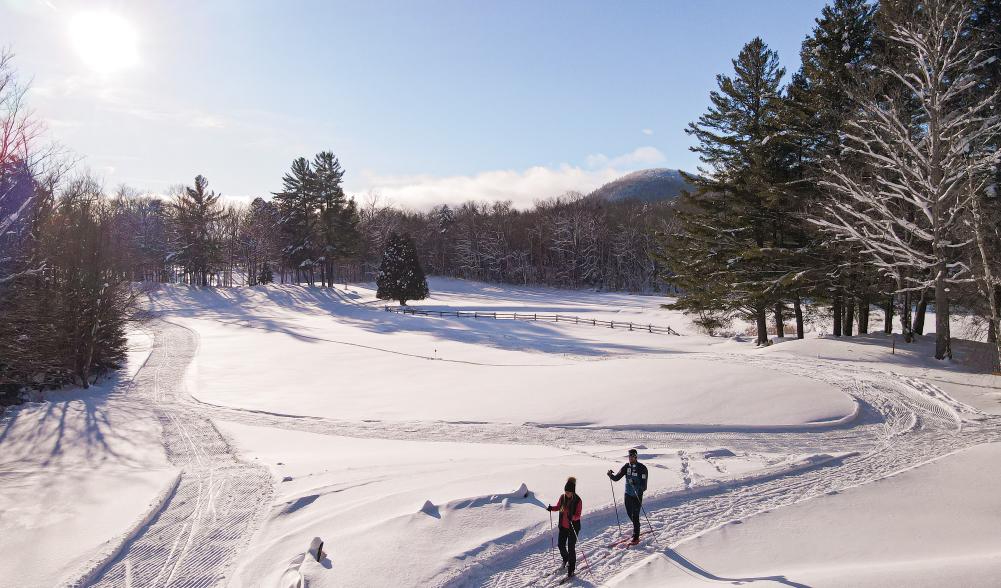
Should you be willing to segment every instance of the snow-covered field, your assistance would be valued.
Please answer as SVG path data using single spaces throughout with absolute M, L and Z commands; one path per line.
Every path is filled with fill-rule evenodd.
M 996 443 L 1001 440 L 1001 378 L 975 372 L 978 344 L 961 344 L 954 362 L 929 361 L 928 339 L 907 347 L 882 334 L 839 340 L 815 336 L 758 349 L 746 341 L 700 336 L 683 315 L 661 309 L 664 298 L 501 286 L 433 278 L 431 299 L 412 304 L 425 308 L 541 313 L 670 326 L 683 337 L 574 324 L 407 316 L 384 312 L 369 285 L 329 289 L 282 286 L 215 290 L 163 287 L 150 297 L 159 318 L 143 326 L 157 341 L 137 379 L 24 407 L 0 423 L 0 586 L 46 586 L 82 580 L 108 586 L 278 586 L 287 569 L 300 570 L 309 586 L 547 586 L 555 584 L 546 504 L 554 503 L 568 474 L 576 476 L 584 505 L 579 585 L 643 586 L 751 583 L 786 585 L 988 585 L 999 570 L 1001 507 Z M 621 481 L 613 494 L 604 472 L 621 464 L 628 447 L 637 447 L 651 474 L 644 525 L 655 530 L 634 548 L 611 547 L 623 518 Z M 322 537 L 327 556 L 318 562 L 302 556 L 312 537 Z M 70 508 L 63 523 L 50 518 Z M 134 538 L 115 549 L 135 526 Z
M 358 306 L 328 290 L 274 287 L 236 290 L 163 289 L 155 295 L 156 305 L 199 334 L 199 353 L 191 375 L 194 397 L 211 404 L 271 412 L 353 420 L 535 423 L 583 426 L 661 428 L 682 425 L 694 428 L 806 426 L 845 419 L 855 411 L 853 400 L 829 384 L 814 379 L 736 363 L 708 366 L 688 352 L 706 344 L 698 339 L 573 325 L 481 319 L 445 319 L 402 316 Z M 500 288 L 474 284 L 462 307 L 518 309 L 519 294 L 523 313 L 551 312 L 601 318 L 626 313 L 629 321 L 688 323 L 679 315 L 659 310 L 662 298 L 609 295 L 603 306 L 601 295 L 570 294 L 570 301 L 540 302 L 538 292 L 517 289 L 503 294 Z M 354 287 L 349 293 L 364 301 L 375 300 L 372 291 Z M 440 294 L 440 301 L 455 302 L 465 289 Z M 489 306 L 482 299 L 495 290 L 501 296 Z M 450 279 L 442 285 L 470 287 Z

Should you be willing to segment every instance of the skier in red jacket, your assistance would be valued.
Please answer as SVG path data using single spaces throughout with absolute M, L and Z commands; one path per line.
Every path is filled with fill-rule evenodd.
M 555 506 L 547 506 L 548 511 L 560 511 L 558 544 L 563 560 L 563 567 L 567 567 L 568 575 L 564 581 L 568 581 L 575 576 L 576 554 L 575 548 L 581 527 L 580 521 L 582 509 L 582 503 L 581 498 L 575 494 L 576 477 L 569 477 L 565 485 L 564 492 Z

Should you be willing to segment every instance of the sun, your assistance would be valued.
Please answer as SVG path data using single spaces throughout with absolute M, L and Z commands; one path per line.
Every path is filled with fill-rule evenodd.
M 110 12 L 85 12 L 77 15 L 70 21 L 70 35 L 74 47 L 84 63 L 94 71 L 105 74 L 115 73 L 133 66 L 139 63 L 138 46 L 139 35 L 132 24 L 120 15 Z

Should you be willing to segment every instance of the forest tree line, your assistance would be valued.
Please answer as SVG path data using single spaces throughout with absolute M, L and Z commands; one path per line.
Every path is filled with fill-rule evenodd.
M 801 66 L 787 82 L 777 55 L 760 38 L 750 41 L 733 61 L 734 72 L 719 75 L 706 113 L 687 127 L 703 166 L 686 179 L 697 188 L 677 200 L 612 202 L 578 192 L 544 198 L 524 211 L 507 202 L 461 204 L 418 211 L 347 197 L 342 186 L 345 170 L 332 151 L 293 160 L 278 192 L 241 206 L 220 196 L 202 175 L 164 195 L 145 195 L 123 186 L 110 191 L 92 176 L 70 173 L 72 160 L 44 140 L 41 124 L 30 115 L 9 53 L 0 54 L 0 387 L 0 397 L 74 382 L 85 386 L 123 360 L 125 323 L 134 315 L 142 283 L 179 282 L 200 286 L 254 285 L 275 282 L 331 286 L 344 281 L 375 281 L 381 257 L 392 235 L 408 235 L 427 274 L 531 285 L 682 293 L 674 307 L 693 314 L 711 332 L 737 317 L 755 322 L 758 344 L 767 344 L 769 330 L 783 336 L 787 317 L 795 317 L 797 336 L 804 336 L 803 305 L 830 309 L 835 337 L 870 331 L 869 312 L 874 305 L 899 318 L 906 340 L 923 333 L 926 309 L 935 308 L 936 358 L 950 358 L 949 308 L 957 304 L 983 319 L 990 340 L 997 342 L 1001 294 L 1001 202 L 997 195 L 1001 125 L 1001 0 L 885 0 L 877 5 L 861 0 L 834 0 L 822 13 L 800 51 Z
M 197 286 L 259 285 L 274 282 L 328 286 L 347 281 L 376 281 L 381 258 L 395 235 L 412 243 L 422 266 L 435 275 L 527 284 L 647 291 L 662 287 L 657 276 L 661 269 L 653 258 L 657 232 L 665 228 L 672 212 L 669 203 L 609 202 L 575 192 L 540 201 L 527 211 L 514 208 L 510 202 L 441 205 L 427 211 L 405 210 L 370 198 L 361 206 L 342 189 L 344 169 L 331 151 L 295 159 L 282 179 L 282 190 L 244 205 L 222 198 L 202 175 L 161 195 L 144 194 L 123 185 L 110 191 L 91 174 L 75 172 L 72 158 L 45 140 L 42 127 L 23 102 L 28 86 L 19 83 L 9 52 L 0 57 L 0 253 L 0 403 L 16 401 L 27 391 L 77 384 L 86 387 L 124 361 L 126 323 L 136 315 L 144 288 L 156 283 L 182 283 Z
M 884 307 L 889 333 L 896 313 L 907 341 L 924 332 L 926 309 L 935 309 L 936 359 L 951 358 L 950 309 L 957 304 L 981 318 L 1001 360 L 998 325 L 1001 292 L 1001 200 L 998 196 L 1001 126 L 1001 0 L 884 0 L 877 4 L 860 0 L 834 0 L 822 13 L 800 49 L 801 66 L 783 86 L 785 72 L 776 53 L 758 37 L 747 43 L 733 61 L 733 72 L 719 75 L 706 112 L 688 127 L 703 166 L 688 179 L 698 188 L 680 200 L 674 224 L 663 236 L 658 257 L 667 269 L 663 278 L 686 293 L 672 306 L 694 314 L 707 329 L 720 328 L 735 316 L 755 322 L 758 344 L 767 344 L 770 324 L 781 337 L 786 317 L 795 315 L 797 336 L 803 337 L 803 301 L 830 304 L 834 336 L 868 332 L 870 307 Z

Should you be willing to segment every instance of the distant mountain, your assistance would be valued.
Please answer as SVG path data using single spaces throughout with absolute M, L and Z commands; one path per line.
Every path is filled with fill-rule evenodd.
M 685 181 L 678 170 L 662 168 L 654 168 L 633 172 L 606 184 L 596 190 L 593 195 L 608 201 L 620 201 L 630 199 L 636 199 L 647 202 L 651 202 L 676 198 L 684 190 L 694 191 L 694 187 Z

